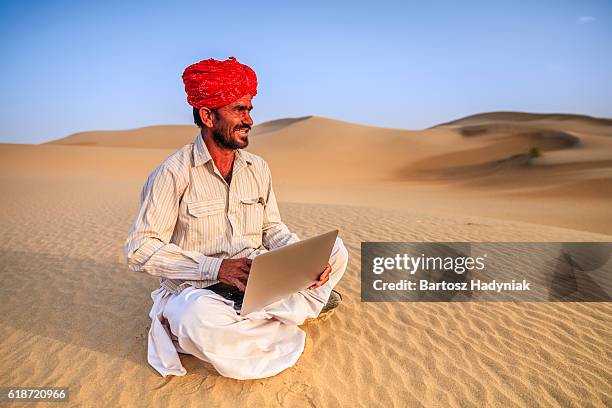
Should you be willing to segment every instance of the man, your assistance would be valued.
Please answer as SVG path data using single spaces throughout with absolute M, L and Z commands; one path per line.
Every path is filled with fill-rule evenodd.
M 185 68 L 183 77 L 188 103 L 193 107 L 194 119 L 201 130 L 193 143 L 183 147 L 167 158 L 149 175 L 141 194 L 141 205 L 125 245 L 128 266 L 135 271 L 143 271 L 160 278 L 160 288 L 152 292 L 153 306 L 150 313 L 152 323 L 148 339 L 148 362 L 162 375 L 186 375 L 177 352 L 191 354 L 212 364 L 222 375 L 238 379 L 262 378 L 274 375 L 293 365 L 304 350 L 305 333 L 297 327 L 306 319 L 318 316 L 344 272 L 348 261 L 348 254 L 341 239 L 337 239 L 328 265 L 313 286 L 247 316 L 238 316 L 231 301 L 215 290 L 219 282 L 245 290 L 252 258 L 263 252 L 299 241 L 281 220 L 267 163 L 260 157 L 242 150 L 248 145 L 248 134 L 253 124 L 250 114 L 253 98 L 257 93 L 257 79 L 253 70 L 232 57 L 225 61 L 205 60 Z

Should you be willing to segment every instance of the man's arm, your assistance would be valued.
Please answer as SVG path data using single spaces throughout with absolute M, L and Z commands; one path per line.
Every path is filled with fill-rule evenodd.
M 131 228 L 124 248 L 129 268 L 135 271 L 143 271 L 155 276 L 173 279 L 198 280 L 216 280 L 222 260 L 218 258 L 209 257 L 195 251 L 187 251 L 170 242 L 178 217 L 179 204 L 186 187 L 186 183 L 181 181 L 179 177 L 167 166 L 162 165 L 153 172 L 147 180 L 141 194 L 141 204 L 135 222 Z
M 262 242 L 264 247 L 270 250 L 277 248 L 296 242 L 300 240 L 296 234 L 291 232 L 287 226 L 282 222 L 272 184 L 272 179 L 270 170 L 267 164 L 264 162 L 267 175 L 267 179 L 263 226 L 263 238 Z

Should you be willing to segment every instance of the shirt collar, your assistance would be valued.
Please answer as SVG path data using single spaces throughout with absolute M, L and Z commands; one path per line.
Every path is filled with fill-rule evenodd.
M 202 134 L 198 133 L 194 142 L 193 157 L 194 167 L 196 167 L 204 164 L 211 160 L 212 158 L 203 140 Z
M 207 147 L 203 140 L 203 136 L 200 132 L 196 137 L 194 142 L 193 157 L 194 167 L 198 166 L 203 165 L 212 159 Z M 235 163 L 239 168 L 244 167 L 253 163 L 242 150 L 238 149 L 235 156 Z
M 238 149 L 236 153 L 236 155 L 235 162 L 239 163 L 242 166 L 250 165 L 253 163 L 252 162 L 242 150 L 243 149 Z

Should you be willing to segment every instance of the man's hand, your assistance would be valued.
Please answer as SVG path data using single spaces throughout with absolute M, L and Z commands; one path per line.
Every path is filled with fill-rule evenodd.
M 241 291 L 245 291 L 252 260 L 247 258 L 239 258 L 237 259 L 224 259 L 222 262 L 219 270 L 217 279 L 226 284 L 237 287 Z
M 330 265 L 328 263 L 326 267 L 324 270 L 323 270 L 319 277 L 317 282 L 316 282 L 307 289 L 313 290 L 321 286 L 327 282 L 329 280 L 331 271 L 332 270 Z

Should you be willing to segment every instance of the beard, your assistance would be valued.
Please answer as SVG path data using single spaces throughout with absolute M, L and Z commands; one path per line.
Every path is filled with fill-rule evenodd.
M 234 132 L 239 130 L 245 128 L 250 130 L 250 126 L 236 126 L 231 132 L 224 128 L 222 129 L 215 129 L 212 133 L 212 137 L 216 144 L 221 147 L 232 150 L 241 149 L 247 147 L 249 142 L 248 139 L 248 135 L 245 135 L 243 143 L 237 139 L 233 137 Z

